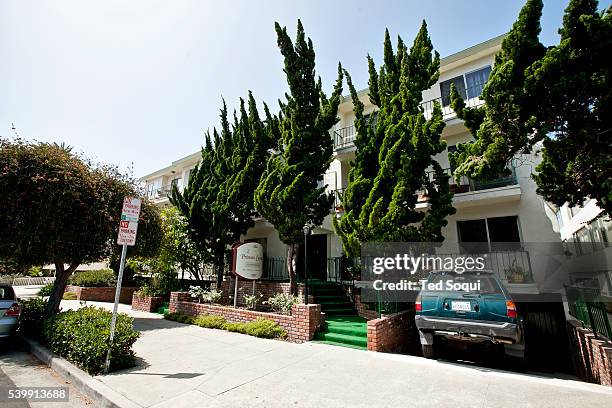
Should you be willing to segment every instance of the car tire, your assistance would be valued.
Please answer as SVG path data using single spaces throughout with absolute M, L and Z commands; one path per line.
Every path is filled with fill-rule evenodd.
M 428 359 L 434 359 L 434 351 L 433 344 L 429 345 L 423 344 L 421 345 L 423 357 L 427 358 Z

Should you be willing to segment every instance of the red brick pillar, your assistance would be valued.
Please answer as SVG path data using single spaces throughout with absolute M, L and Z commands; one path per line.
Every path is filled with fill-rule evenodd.
M 176 313 L 178 309 L 177 308 L 177 303 L 180 302 L 186 302 L 191 300 L 191 296 L 186 292 L 171 292 L 170 299 L 169 308 L 169 312 L 172 313 Z
M 322 322 L 321 307 L 319 304 L 297 304 L 292 306 L 292 315 L 297 331 L 296 335 L 294 340 L 299 342 L 308 341 L 313 339 L 316 331 Z

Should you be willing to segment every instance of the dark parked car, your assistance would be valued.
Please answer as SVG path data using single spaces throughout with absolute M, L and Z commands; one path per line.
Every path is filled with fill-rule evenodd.
M 415 321 L 419 332 L 423 355 L 428 358 L 434 358 L 434 338 L 440 336 L 456 340 L 472 342 L 488 342 L 503 345 L 507 355 L 518 358 L 522 364 L 524 356 L 524 343 L 522 319 L 518 316 L 516 306 L 507 290 L 502 283 L 494 274 L 487 272 L 467 272 L 462 274 L 451 272 L 435 272 L 430 274 L 425 285 L 420 292 L 415 303 L 416 314 Z
M 17 328 L 20 311 L 20 308 L 13 289 L 10 285 L 0 285 L 0 339 L 13 336 Z

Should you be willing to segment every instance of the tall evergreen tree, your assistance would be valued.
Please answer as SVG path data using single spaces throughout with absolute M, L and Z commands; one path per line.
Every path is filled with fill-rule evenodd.
M 238 240 L 253 224 L 254 206 L 253 193 L 259 182 L 259 178 L 264 169 L 269 150 L 273 145 L 270 135 L 259 116 L 255 100 L 249 91 L 248 104 L 248 113 L 244 100 L 240 100 L 239 112 L 234 113 L 233 125 L 229 121 L 225 102 L 221 111 L 221 131 L 213 130 L 213 134 L 207 133 L 201 160 L 194 170 L 188 184 L 181 193 L 175 187 L 171 194 L 171 201 L 188 221 L 188 236 L 198 247 L 206 262 L 217 266 L 217 286 L 222 281 L 227 253 L 230 245 Z M 267 124 L 273 124 L 277 119 L 270 114 L 266 105 Z
M 278 45 L 284 58 L 284 69 L 289 87 L 285 102 L 279 101 L 281 109 L 277 133 L 280 137 L 276 151 L 270 158 L 255 194 L 255 204 L 260 214 L 273 224 L 278 231 L 281 240 L 288 246 L 287 263 L 292 292 L 296 292 L 296 272 L 294 266 L 298 246 L 303 240 L 303 228 L 305 224 L 320 225 L 326 215 L 330 213 L 333 197 L 327 194 L 320 182 L 332 159 L 334 145 L 328 131 L 337 121 L 337 112 L 342 90 L 342 70 L 340 65 L 337 79 L 332 96 L 328 99 L 322 90 L 321 79 L 315 80 L 315 54 L 312 41 L 306 39 L 302 24 L 298 19 L 296 41 L 293 43 L 286 30 L 276 23 Z
M 612 68 L 609 57 L 612 46 L 612 9 L 599 13 L 597 0 L 572 0 L 566 9 L 562 27 L 559 31 L 561 36 L 559 45 L 549 48 L 542 59 L 534 63 L 527 73 L 526 90 L 531 99 L 538 102 L 533 126 L 540 126 L 537 141 L 543 138 L 542 163 L 535 168 L 539 173 L 534 175 L 539 193 L 546 199 L 558 205 L 568 202 L 572 205 L 582 204 L 585 198 L 595 198 L 607 215 L 612 215 Z
M 458 117 L 465 120 L 465 125 L 476 140 L 459 146 L 457 153 L 449 155 L 455 167 L 455 176 L 465 175 L 475 178 L 492 178 L 508 172 L 507 167 L 516 153 L 522 152 L 534 135 L 534 123 L 528 123 L 540 101 L 532 99 L 524 90 L 525 70 L 544 55 L 545 49 L 538 39 L 541 30 L 540 19 L 543 5 L 541 0 L 528 0 L 520 12 L 517 20 L 502 42 L 501 49 L 495 57 L 494 67 L 480 97 L 486 102 L 483 106 L 476 108 L 467 108 L 459 93 L 452 86 L 451 93 L 451 105 Z
M 435 84 L 439 76 L 439 55 L 433 49 L 424 21 L 409 51 L 398 36 L 397 53 L 393 51 L 388 29 L 385 33 L 384 48 L 384 62 L 377 74 L 373 59 L 368 56 L 370 101 L 378 108 L 376 119 L 368 119 L 363 115 L 364 105 L 360 100 L 348 74 L 346 73 L 354 107 L 357 135 L 355 140 L 356 156 L 349 174 L 349 181 L 343 197 L 344 213 L 339 220 L 334 220 L 336 231 L 341 236 L 345 253 L 352 257 L 360 256 L 361 243 L 368 241 L 382 242 L 397 241 L 443 241 L 441 230 L 446 224 L 446 217 L 454 212 L 447 174 L 432 157 L 445 150 L 446 144 L 440 136 L 444 126 L 440 104 L 436 103 L 431 118 L 427 121 L 420 106 L 423 91 Z M 429 204 L 428 211 L 417 210 L 417 192 L 426 191 Z

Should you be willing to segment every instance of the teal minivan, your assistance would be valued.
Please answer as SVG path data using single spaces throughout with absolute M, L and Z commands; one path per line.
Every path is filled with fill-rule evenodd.
M 423 355 L 427 358 L 434 358 L 434 341 L 436 337 L 443 337 L 461 341 L 474 342 L 488 342 L 503 345 L 507 355 L 524 360 L 524 341 L 522 320 L 518 315 L 516 306 L 508 291 L 497 277 L 489 272 L 471 272 L 459 273 L 442 271 L 430 273 L 415 302 L 415 320 L 419 333 Z

